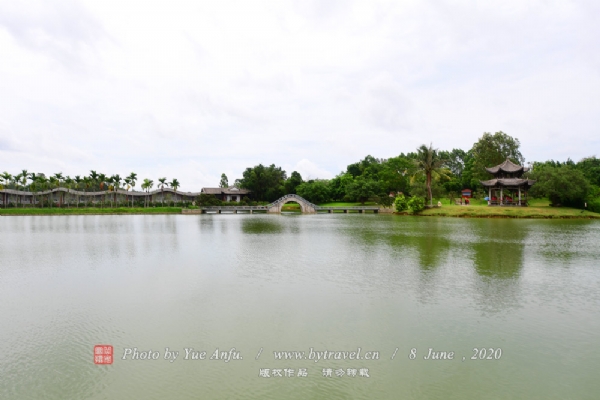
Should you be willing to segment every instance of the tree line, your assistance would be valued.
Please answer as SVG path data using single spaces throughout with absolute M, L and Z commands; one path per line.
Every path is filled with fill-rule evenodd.
M 462 189 L 471 189 L 475 198 L 482 198 L 488 195 L 479 181 L 493 178 L 484 168 L 500 164 L 508 158 L 516 164 L 524 165 L 525 159 L 520 150 L 520 141 L 501 131 L 493 134 L 485 132 L 468 150 L 459 149 L 445 150 L 434 149 L 433 145 L 422 145 L 413 152 L 403 153 L 388 159 L 376 158 L 370 155 L 355 163 L 351 164 L 332 179 L 314 179 L 304 180 L 296 170 L 288 177 L 285 170 L 273 164 L 266 166 L 261 164 L 246 169 L 241 179 L 236 180 L 236 185 L 251 190 L 255 200 L 270 202 L 286 194 L 296 194 L 316 204 L 334 201 L 361 202 L 373 201 L 386 206 L 391 204 L 398 193 L 408 198 L 413 197 L 423 198 L 431 204 L 432 199 L 460 197 Z M 524 176 L 537 181 L 529 193 L 531 197 L 548 197 L 553 205 L 564 205 L 582 208 L 587 205 L 589 210 L 600 212 L 600 160 L 593 155 L 576 163 L 570 160 L 563 163 L 551 161 L 529 163 L 530 171 Z
M 389 207 L 400 193 L 406 198 L 421 198 L 432 204 L 432 200 L 446 197 L 452 199 L 458 197 L 463 189 L 471 189 L 475 198 L 482 198 L 487 195 L 479 181 L 492 178 L 484 168 L 497 165 L 508 159 L 522 166 L 525 160 L 520 150 L 520 141 L 501 131 L 493 134 L 485 132 L 469 149 L 438 150 L 431 145 L 422 145 L 414 151 L 386 159 L 376 158 L 370 155 L 359 161 L 351 164 L 332 179 L 305 179 L 295 170 L 289 175 L 280 167 L 273 164 L 266 166 L 262 164 L 246 168 L 241 178 L 235 180 L 234 186 L 251 190 L 251 199 L 243 198 L 245 203 L 269 203 L 286 194 L 296 194 L 316 204 L 337 201 L 364 203 L 370 201 Z M 530 171 L 524 176 L 537 181 L 528 194 L 533 197 L 547 197 L 554 206 L 562 205 L 588 209 L 600 213 L 600 159 L 592 156 L 576 162 L 569 159 L 565 162 L 549 161 L 528 163 Z M 137 174 L 133 172 L 126 176 L 108 175 L 91 170 L 89 175 L 71 177 L 58 173 L 49 176 L 23 171 L 14 175 L 5 172 L 0 175 L 0 189 L 5 188 L 38 192 L 61 187 L 89 192 L 106 192 L 112 205 L 117 205 L 116 189 L 133 190 L 138 182 Z M 177 179 L 168 182 L 166 178 L 159 178 L 156 186 L 162 190 L 167 187 L 177 190 L 180 185 Z M 200 205 L 221 203 L 214 196 L 206 195 L 196 200 Z M 154 180 L 144 179 L 140 186 L 147 194 L 154 186 Z M 219 186 L 225 188 L 229 186 L 228 177 L 222 173 Z M 150 199 L 146 197 L 142 205 L 148 206 Z M 131 207 L 134 200 L 131 195 Z
M 107 202 L 116 207 L 119 199 L 117 189 L 128 191 L 134 189 L 138 180 L 137 174 L 133 172 L 123 178 L 118 174 L 108 176 L 93 170 L 86 176 L 77 175 L 73 177 L 65 176 L 61 172 L 48 176 L 42 173 L 33 173 L 23 169 L 21 172 L 13 175 L 5 171 L 0 176 L 0 189 L 12 189 L 32 192 L 34 196 L 38 193 L 53 189 L 63 188 L 86 192 L 102 192 L 101 207 Z M 166 187 L 170 187 L 176 190 L 181 186 L 177 178 L 168 183 L 166 177 L 158 178 L 157 187 L 162 190 Z M 154 186 L 154 181 L 146 178 L 141 181 L 140 188 L 148 194 Z M 37 200 L 42 207 L 46 205 L 52 208 L 53 202 L 46 196 Z M 145 197 L 142 204 L 137 205 L 149 206 L 150 199 Z M 65 204 L 63 193 L 58 202 L 59 206 Z M 134 207 L 134 199 L 131 195 L 131 207 Z M 78 198 L 75 203 L 78 207 L 80 202 Z M 5 208 L 7 204 L 6 198 L 4 202 Z

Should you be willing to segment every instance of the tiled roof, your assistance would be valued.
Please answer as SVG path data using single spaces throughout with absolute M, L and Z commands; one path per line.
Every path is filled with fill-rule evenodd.
M 485 181 L 479 181 L 482 185 L 487 187 L 502 186 L 514 186 L 512 187 L 521 186 L 525 186 L 530 187 L 537 181 L 528 179 L 510 178 L 502 178 L 500 179 L 493 179 Z
M 202 192 L 207 194 L 211 194 L 215 195 L 220 194 L 228 194 L 245 195 L 251 192 L 249 191 L 251 190 L 238 188 L 234 186 L 231 186 L 227 188 L 202 188 Z
M 504 162 L 496 166 L 489 168 L 485 168 L 489 173 L 496 174 L 501 171 L 506 173 L 525 172 L 529 170 L 529 168 L 518 165 L 512 162 L 507 158 Z

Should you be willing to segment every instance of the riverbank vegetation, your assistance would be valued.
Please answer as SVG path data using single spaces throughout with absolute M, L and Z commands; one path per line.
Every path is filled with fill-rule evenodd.
M 469 149 L 437 150 L 432 144 L 420 146 L 415 152 L 403 153 L 387 159 L 376 158 L 370 155 L 359 161 L 349 165 L 332 179 L 317 178 L 305 180 L 294 170 L 289 177 L 283 169 L 273 164 L 267 166 L 260 164 L 246 169 L 240 178 L 235 180 L 234 186 L 250 190 L 251 194 L 242 198 L 241 205 L 265 205 L 287 194 L 297 194 L 315 204 L 326 205 L 364 205 L 375 204 L 385 207 L 392 207 L 397 196 L 403 195 L 411 211 L 420 212 L 421 202 L 430 207 L 443 200 L 453 205 L 460 199 L 462 190 L 469 188 L 472 192 L 471 207 L 482 201 L 488 195 L 479 181 L 492 178 L 484 168 L 500 164 L 508 158 L 516 164 L 525 165 L 525 159 L 521 153 L 519 140 L 503 132 L 486 133 Z M 71 177 L 56 173 L 48 177 L 41 173 L 32 173 L 24 170 L 14 176 L 6 172 L 0 175 L 0 188 L 30 191 L 34 195 L 45 190 L 59 187 L 87 192 L 103 192 L 91 202 L 84 204 L 73 194 L 61 193 L 58 199 L 49 199 L 47 195 L 37 197 L 36 207 L 57 208 L 127 208 L 166 206 L 179 207 L 191 205 L 189 200 L 184 203 L 181 198 L 164 192 L 165 186 L 176 190 L 180 185 L 176 178 L 169 183 L 166 178 L 158 178 L 157 188 L 162 192 L 154 196 L 149 193 L 155 182 L 147 178 L 142 180 L 141 188 L 148 196 L 128 196 L 115 190 L 134 190 L 139 177 L 133 172 L 122 179 L 118 174 L 109 176 L 92 170 L 89 175 Z M 554 208 L 567 207 L 600 213 L 600 159 L 592 156 L 576 162 L 569 159 L 564 162 L 552 161 L 528 162 L 529 171 L 523 176 L 536 181 L 526 197 L 530 206 L 535 198 L 545 198 Z M 221 201 L 212 195 L 202 194 L 194 199 L 197 206 L 240 205 Z M 227 176 L 222 173 L 219 187 L 226 187 L 229 183 Z M 6 205 L 7 194 L 4 194 L 4 207 L 24 207 L 22 203 Z M 438 212 L 425 207 L 423 214 Z M 289 211 L 300 207 L 289 205 Z
M 295 171 L 289 179 L 284 170 L 274 165 L 266 167 L 261 164 L 245 170 L 243 178 L 236 181 L 240 187 L 251 189 L 257 200 L 272 201 L 285 194 L 294 193 L 316 204 L 322 205 L 347 204 L 378 204 L 385 207 L 391 207 L 397 195 L 403 195 L 408 203 L 413 197 L 424 199 L 429 207 L 443 200 L 453 204 L 460 199 L 462 190 L 471 189 L 473 196 L 471 204 L 479 202 L 487 207 L 487 201 L 482 200 L 488 195 L 479 181 L 492 178 L 485 168 L 497 165 L 508 159 L 519 165 L 527 164 L 529 171 L 523 177 L 536 180 L 526 200 L 531 206 L 532 200 L 544 198 L 555 207 L 567 207 L 592 211 L 600 213 L 600 160 L 594 156 L 585 158 L 576 163 L 571 160 L 565 162 L 549 161 L 525 163 L 525 159 L 520 150 L 520 141 L 503 132 L 485 133 L 469 150 L 453 149 L 449 151 L 435 149 L 432 144 L 420 146 L 415 152 L 404 153 L 388 159 L 381 159 L 370 156 L 350 165 L 332 179 L 310 179 L 306 181 Z M 420 202 L 414 199 L 411 204 L 420 209 Z

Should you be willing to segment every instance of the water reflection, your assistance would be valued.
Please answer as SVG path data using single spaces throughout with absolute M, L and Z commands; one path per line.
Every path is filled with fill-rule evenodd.
M 473 241 L 471 247 L 473 251 L 473 261 L 477 272 L 480 276 L 502 278 L 517 278 L 523 265 L 525 242 L 527 235 L 527 229 L 519 225 L 523 221 L 503 220 L 483 220 L 474 227 L 472 234 L 478 237 L 478 240 Z
M 527 240 L 528 231 L 526 221 L 518 220 L 501 220 L 494 219 L 478 221 L 472 224 L 472 239 L 470 245 L 470 258 L 478 277 L 473 283 L 474 291 L 479 309 L 486 313 L 504 313 L 519 308 L 523 306 L 523 295 L 521 290 L 520 281 L 521 272 L 524 264 L 524 256 Z
M 275 216 L 254 216 L 250 217 L 244 216 L 241 222 L 241 228 L 243 233 L 250 234 L 276 234 L 284 232 L 284 227 L 283 223 L 279 217 Z

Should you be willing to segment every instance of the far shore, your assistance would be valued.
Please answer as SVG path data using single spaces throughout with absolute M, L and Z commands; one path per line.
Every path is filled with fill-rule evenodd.
M 541 201 L 537 201 L 535 205 L 527 207 L 489 207 L 483 204 L 469 205 L 444 204 L 440 207 L 435 207 L 426 209 L 420 213 L 414 214 L 408 211 L 393 214 L 397 216 L 419 216 L 465 218 L 517 218 L 540 219 L 600 219 L 600 214 L 584 210 L 566 207 L 550 207 Z M 130 208 L 126 207 L 112 208 L 108 207 L 102 208 L 89 208 L 14 208 L 0 209 L 0 216 L 24 216 L 47 215 L 139 215 L 182 214 L 183 207 L 138 207 Z M 300 211 L 299 205 L 291 204 L 282 209 L 282 211 Z M 349 206 L 349 203 L 327 203 L 327 206 Z M 389 213 L 380 213 L 384 215 L 392 215 Z

